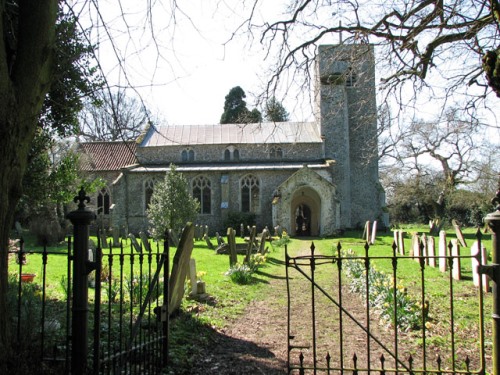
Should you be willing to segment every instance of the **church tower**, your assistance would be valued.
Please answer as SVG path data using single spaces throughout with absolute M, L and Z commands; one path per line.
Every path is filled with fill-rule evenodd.
M 380 218 L 383 194 L 378 176 L 377 123 L 377 111 L 375 91 L 375 74 L 373 46 L 368 44 L 356 45 L 319 45 L 316 76 L 317 119 L 324 142 L 324 158 L 333 161 L 332 168 L 333 183 L 337 186 L 340 203 L 341 226 L 347 228 L 362 225 L 368 220 L 372 221 Z

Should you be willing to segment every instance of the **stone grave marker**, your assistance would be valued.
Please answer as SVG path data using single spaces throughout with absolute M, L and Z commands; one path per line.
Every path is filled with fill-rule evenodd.
M 456 235 L 460 245 L 463 247 L 467 247 L 467 245 L 459 224 L 456 220 L 452 219 L 452 224 L 455 230 Z
M 371 236 L 370 235 L 371 224 L 370 221 L 366 221 L 363 234 L 362 237 L 367 243 L 370 243 Z
M 204 226 L 203 237 L 207 236 L 208 238 L 209 230 L 208 225 L 206 225 Z
M 172 271 L 169 279 L 170 289 L 170 293 L 169 314 L 170 314 L 179 309 L 184 295 L 185 282 L 189 272 L 189 266 L 194 243 L 193 244 L 194 234 L 194 228 L 192 223 L 188 223 L 182 233 L 173 261 Z
M 424 232 L 421 237 L 421 244 L 420 246 L 421 252 L 420 256 L 424 257 L 424 262 L 427 266 L 429 263 L 428 254 L 428 250 L 427 246 L 428 246 L 427 240 L 427 236 Z
M 142 253 L 142 247 L 138 242 L 134 235 L 131 232 L 128 236 L 130 239 L 133 246 L 133 247 L 137 252 Z
M 461 280 L 461 259 L 459 258 L 460 254 L 460 244 L 458 240 L 459 239 L 452 239 L 451 242 L 451 255 L 453 258 L 453 262 L 452 277 L 456 280 Z
M 399 253 L 399 230 L 395 229 L 393 232 L 393 243 L 395 243 L 397 247 Z
M 107 236 L 106 229 L 103 229 L 99 231 L 100 238 L 101 244 L 101 248 L 106 248 L 110 245 L 107 242 Z
M 152 250 L 150 244 L 149 240 L 146 234 L 142 230 L 140 233 L 139 231 L 139 236 L 140 236 L 143 247 L 147 250 L 147 252 L 151 253 Z
M 199 225 L 197 223 L 195 226 L 194 233 L 194 237 L 196 241 L 198 241 L 202 238 L 201 235 L 201 229 Z
M 15 228 L 17 233 L 19 237 L 22 237 L 23 231 L 23 229 L 19 221 L 16 221 L 15 224 Z
M 447 251 L 446 232 L 443 230 L 439 232 L 439 242 L 438 246 L 439 258 L 439 270 L 442 272 L 446 272 L 448 268 L 447 259 Z
M 418 261 L 418 257 L 420 256 L 420 239 L 418 233 L 414 233 L 412 236 L 412 253 L 409 255 L 413 257 Z
M 436 256 L 435 247 L 435 240 L 433 236 L 429 236 L 427 242 L 427 253 L 429 258 L 428 259 L 428 263 L 430 267 L 436 267 L 436 261 L 435 254 Z
M 218 246 L 220 246 L 224 244 L 224 240 L 219 234 L 219 232 L 216 232 L 216 237 Z
M 398 230 L 398 239 L 397 243 L 399 252 L 400 255 L 404 256 L 405 254 L 405 247 L 404 242 L 405 232 L 400 230 L 399 232 Z
M 373 223 L 371 235 L 369 244 L 370 243 L 372 246 L 375 242 L 377 229 L 377 223 L 376 219 Z
M 111 229 L 112 233 L 113 243 L 113 247 L 119 247 L 120 245 L 120 232 L 119 228 L 115 226 Z
M 234 229 L 230 227 L 227 231 L 227 236 L 229 248 L 230 262 L 230 266 L 236 265 L 237 261 L 237 256 L 236 247 L 235 236 L 236 234 Z
M 245 235 L 244 230 L 244 225 L 242 222 L 240 225 L 240 237 L 243 238 L 244 238 Z
M 245 263 L 247 263 L 250 261 L 250 257 L 253 251 L 254 245 L 255 247 L 256 235 L 256 227 L 254 226 L 253 225 L 250 231 L 249 241 L 248 244 L 245 257 Z
M 471 259 L 472 266 L 473 282 L 476 287 L 479 287 L 481 275 L 478 272 L 478 265 L 487 265 L 487 250 L 483 243 L 480 250 L 479 245 L 476 240 L 471 247 L 471 254 L 472 258 Z M 485 273 L 481 276 L 483 277 L 482 281 L 483 291 L 488 292 L 490 291 L 489 282 L 489 278 Z
M 204 238 L 207 245 L 210 250 L 214 250 L 214 246 L 211 241 L 207 234 L 204 234 Z
M 261 236 L 260 241 L 259 248 L 258 252 L 261 254 L 265 254 L 266 252 L 266 241 L 269 234 L 269 232 L 267 228 L 265 228 L 262 233 Z

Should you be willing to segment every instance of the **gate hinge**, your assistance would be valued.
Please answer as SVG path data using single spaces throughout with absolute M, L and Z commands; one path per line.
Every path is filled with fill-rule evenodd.
M 500 273 L 500 265 L 498 264 L 489 264 L 487 265 L 479 265 L 477 269 L 478 273 L 481 274 L 485 274 L 493 281 L 498 284 Z

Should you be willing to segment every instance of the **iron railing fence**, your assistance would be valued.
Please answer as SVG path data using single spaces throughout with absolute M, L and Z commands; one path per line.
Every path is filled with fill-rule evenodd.
M 480 262 L 479 255 L 468 255 L 451 256 L 451 247 L 445 257 L 424 255 L 422 251 L 416 256 L 398 254 L 396 243 L 384 256 L 380 246 L 370 246 L 366 243 L 364 254 L 357 254 L 342 248 L 342 244 L 333 247 L 329 254 L 318 254 L 313 243 L 307 253 L 292 257 L 286 252 L 286 269 L 288 312 L 288 374 L 342 373 L 413 374 L 485 374 L 487 368 L 491 369 L 491 341 L 484 337 L 491 337 L 491 327 L 484 324 L 485 305 L 483 277 L 479 277 L 479 287 L 472 287 L 470 263 L 460 281 L 455 279 L 453 268 L 454 262 Z M 444 274 L 428 264 L 446 260 L 447 270 Z M 478 247 L 481 248 L 481 232 L 477 232 Z
M 95 262 L 97 269 L 89 274 L 89 286 L 88 323 L 90 333 L 87 341 L 89 355 L 87 363 L 88 372 L 96 374 L 151 374 L 160 373 L 166 362 L 168 332 L 165 326 L 166 315 L 163 302 L 167 284 L 168 257 L 166 247 L 157 243 L 151 252 L 147 252 L 145 246 L 140 253 L 132 245 L 115 247 L 110 243 L 102 250 L 99 240 L 95 251 L 89 251 L 89 263 Z M 72 337 L 71 327 L 72 311 L 72 277 L 73 249 L 72 238 L 67 238 L 67 251 L 53 251 L 44 246 L 41 252 L 25 249 L 24 241 L 20 241 L 19 250 L 9 251 L 16 259 L 16 298 L 12 303 L 16 306 L 14 326 L 16 342 L 30 346 L 31 354 L 35 345 L 37 355 L 47 368 L 60 373 L 71 373 Z M 26 259 L 30 264 L 30 270 L 37 263 L 40 271 L 35 274 L 26 274 Z M 59 275 L 55 284 L 53 274 Z M 36 282 L 31 282 L 30 277 L 36 277 Z M 47 282 L 49 273 L 52 283 Z

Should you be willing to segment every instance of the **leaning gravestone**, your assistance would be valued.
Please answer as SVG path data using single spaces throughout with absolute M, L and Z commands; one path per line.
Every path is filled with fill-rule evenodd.
M 140 236 L 143 247 L 147 250 L 147 252 L 151 253 L 152 250 L 150 244 L 149 240 L 146 234 L 142 230 L 140 233 L 139 231 L 139 236 Z
M 398 250 L 399 253 L 399 230 L 394 230 L 393 233 L 393 243 L 397 245 L 396 246 Z
M 439 232 L 439 242 L 438 246 L 439 258 L 439 268 L 441 272 L 446 272 L 447 270 L 447 251 L 446 232 L 443 230 Z
M 169 229 L 168 234 L 169 232 L 169 239 L 174 247 L 177 247 L 179 244 L 179 237 L 176 231 L 172 229 Z
M 169 314 L 170 314 L 179 309 L 184 295 L 185 283 L 190 267 L 190 260 L 194 244 L 193 242 L 194 236 L 194 228 L 192 223 L 188 223 L 182 233 L 173 261 L 172 271 L 169 280 L 170 289 Z
M 214 246 L 211 241 L 207 234 L 204 234 L 204 238 L 209 249 L 212 250 L 214 249 Z
M 230 227 L 227 231 L 227 235 L 229 248 L 230 262 L 230 266 L 236 265 L 237 261 L 236 243 L 235 240 L 235 231 L 234 229 Z
M 467 247 L 467 245 L 459 224 L 456 220 L 452 219 L 452 224 L 455 229 L 456 235 L 460 245 L 463 247 Z
M 373 224 L 371 235 L 369 243 L 372 245 L 375 243 L 377 228 L 377 221 L 374 221 Z
M 487 251 L 483 243 L 480 250 L 479 245 L 477 241 L 475 241 L 471 248 L 471 253 L 472 259 L 471 257 L 472 266 L 473 282 L 475 286 L 479 287 L 480 281 L 481 276 L 478 271 L 478 265 L 487 265 Z M 487 275 L 483 273 L 482 277 L 483 277 L 482 281 L 483 291 L 488 292 L 489 290 L 489 279 Z
M 260 243 L 258 252 L 261 254 L 265 254 L 266 252 L 266 240 L 269 234 L 269 232 L 267 228 L 265 229 L 264 229 L 261 235 Z
M 142 253 L 142 247 L 138 242 L 135 236 L 131 233 L 128 236 L 130 239 L 133 246 L 133 247 L 137 252 Z
M 366 221 L 362 237 L 368 244 L 370 241 L 370 233 L 371 225 L 370 221 Z

